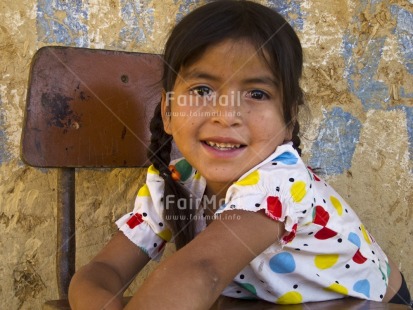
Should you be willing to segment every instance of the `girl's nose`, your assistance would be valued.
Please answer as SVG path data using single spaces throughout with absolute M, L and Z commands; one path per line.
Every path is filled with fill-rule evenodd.
M 229 93 L 223 94 L 218 97 L 212 108 L 211 119 L 214 122 L 223 126 L 236 126 L 242 124 L 241 105 L 241 99 L 240 95 L 235 92 L 231 92 Z

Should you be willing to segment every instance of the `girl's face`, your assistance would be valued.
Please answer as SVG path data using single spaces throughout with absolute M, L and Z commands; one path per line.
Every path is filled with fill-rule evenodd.
M 211 193 L 221 196 L 225 195 L 226 189 L 243 174 L 269 156 L 283 142 L 292 138 L 289 124 L 285 124 L 282 113 L 282 95 L 279 91 L 279 83 L 253 45 L 246 41 L 227 40 L 208 48 L 196 62 L 180 70 L 173 92 L 164 94 L 162 102 L 163 119 L 165 131 L 172 136 L 179 150 L 192 166 L 206 179 L 208 188 Z

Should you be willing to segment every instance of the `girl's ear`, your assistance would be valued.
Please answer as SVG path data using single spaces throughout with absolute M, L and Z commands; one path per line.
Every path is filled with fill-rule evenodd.
M 167 134 L 171 135 L 170 122 L 170 117 L 171 119 L 170 112 L 170 103 L 167 97 L 165 90 L 163 88 L 162 92 L 161 105 L 162 123 L 163 121 L 164 130 Z

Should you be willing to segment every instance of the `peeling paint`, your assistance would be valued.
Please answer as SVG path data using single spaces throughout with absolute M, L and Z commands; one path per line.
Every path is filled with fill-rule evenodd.
M 324 121 L 320 125 L 319 134 L 311 149 L 311 157 L 309 161 L 310 166 L 314 168 L 319 169 L 321 173 L 326 175 L 341 174 L 346 170 L 350 170 L 353 155 L 360 136 L 361 122 L 351 114 L 342 110 L 341 108 L 335 108 L 329 113 L 325 113 Z
M 10 159 L 10 155 L 7 150 L 6 146 L 7 144 L 7 140 L 6 135 L 4 131 L 5 122 L 4 117 L 4 113 L 2 101 L 1 96 L 0 99 L 0 165 L 4 162 L 8 161 Z
M 302 1 L 294 0 L 289 1 L 281 0 L 268 0 L 268 6 L 274 9 L 284 17 L 292 26 L 296 30 L 302 31 L 304 22 L 303 19 L 303 14 L 301 10 Z
M 410 170 L 413 175 L 413 107 L 404 106 L 402 105 L 403 106 L 398 106 L 390 110 L 402 110 L 406 115 L 406 122 L 408 138 L 409 146 L 408 145 L 409 153 L 409 158 L 411 162 L 411 165 Z
M 411 162 L 413 163 L 413 107 L 404 107 L 404 110 L 406 114 L 406 118 L 407 128 L 409 143 L 409 153 Z M 411 167 L 411 171 L 413 174 L 413 164 Z
M 407 11 L 397 6 L 393 5 L 391 8 L 391 13 L 396 17 L 397 21 L 397 26 L 395 31 L 398 37 L 400 50 L 402 55 L 404 58 L 404 63 L 408 72 L 413 75 L 413 13 Z
M 74 45 L 80 47 L 88 47 L 89 43 L 88 34 L 88 28 L 85 23 L 88 18 L 88 2 L 79 0 L 68 1 L 60 0 L 38 0 L 37 7 L 37 23 L 38 41 L 48 43 L 57 43 L 69 45 Z
M 353 18 L 353 23 L 356 29 L 360 30 L 360 33 L 353 34 L 348 29 L 343 38 L 343 55 L 346 66 L 345 73 L 350 91 L 356 95 L 361 100 L 364 110 L 386 108 L 390 98 L 390 94 L 388 86 L 377 78 L 377 73 L 379 64 L 382 57 L 386 37 L 375 33 L 373 28 L 370 33 L 362 33 L 363 22 L 361 17 L 365 11 L 368 14 L 374 14 L 377 8 L 377 1 L 372 1 L 369 5 L 367 1 L 363 0 L 358 3 L 355 9 L 356 13 Z M 364 38 L 359 37 L 362 34 Z
M 191 11 L 193 7 L 195 7 L 199 6 L 200 2 L 200 0 L 186 0 L 182 1 L 178 0 L 174 0 L 174 4 L 176 5 L 176 4 L 180 3 L 179 6 L 178 12 L 176 16 L 176 22 L 178 22 L 186 15 Z
M 127 26 L 122 28 L 120 35 L 121 41 L 126 42 L 131 42 L 142 43 L 146 42 L 147 38 L 147 34 L 152 34 L 153 30 L 154 20 L 154 9 L 149 7 L 151 1 L 147 1 L 146 0 L 144 4 L 143 1 L 125 0 L 120 0 L 121 8 L 121 16 L 123 20 Z
M 382 55 L 385 38 L 371 39 L 361 57 L 355 61 L 356 55 L 354 55 L 355 49 L 358 43 L 358 38 L 347 33 L 343 39 L 343 54 L 346 65 L 345 75 L 347 79 L 350 91 L 356 95 L 360 100 L 365 110 L 374 109 L 380 109 L 385 108 L 385 103 L 388 102 L 390 96 L 388 86 L 380 81 L 378 81 L 376 76 L 379 63 Z

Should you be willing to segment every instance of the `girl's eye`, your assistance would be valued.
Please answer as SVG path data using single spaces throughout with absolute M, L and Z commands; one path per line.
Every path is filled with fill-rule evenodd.
M 211 96 L 213 92 L 212 89 L 206 86 L 198 86 L 200 87 L 196 87 L 192 89 L 191 88 L 191 93 L 197 95 L 201 97 Z
M 264 91 L 258 90 L 253 90 L 249 92 L 246 93 L 247 97 L 256 100 L 264 100 L 269 98 L 269 97 Z

